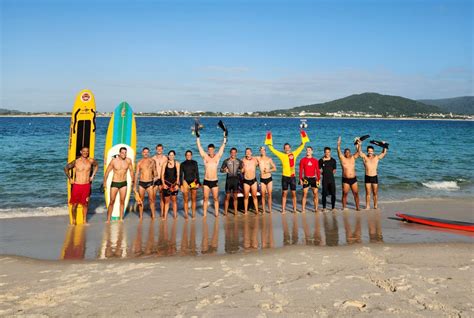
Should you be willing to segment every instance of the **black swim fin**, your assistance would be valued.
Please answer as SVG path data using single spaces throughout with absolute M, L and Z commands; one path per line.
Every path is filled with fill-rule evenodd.
M 361 142 L 369 138 L 371 136 L 369 135 L 365 135 L 361 136 L 355 139 L 354 141 L 354 145 L 358 144 L 357 143 L 356 139 L 357 140 L 358 138 Z
M 200 125 L 198 120 L 195 120 L 194 133 L 195 131 L 196 138 L 199 138 L 200 137 L 199 128 L 200 130 Z
M 385 143 L 381 141 L 374 140 L 370 140 L 370 143 L 386 149 L 390 148 L 388 143 Z
M 227 137 L 228 135 L 228 131 L 227 129 L 221 119 L 218 123 L 218 125 L 224 132 L 224 136 Z

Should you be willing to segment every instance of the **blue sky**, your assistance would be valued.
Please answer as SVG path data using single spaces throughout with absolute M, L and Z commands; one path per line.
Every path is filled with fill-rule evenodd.
M 372 1 L 231 1 L 45 1 L 1 0 L 1 107 L 28 111 L 69 111 L 78 91 L 87 87 L 94 92 L 99 110 L 110 111 L 122 100 L 128 101 L 136 111 L 153 111 L 167 109 L 246 111 L 289 107 L 327 101 L 353 94 L 369 91 L 415 98 L 442 98 L 473 94 L 473 1 L 384 0 Z

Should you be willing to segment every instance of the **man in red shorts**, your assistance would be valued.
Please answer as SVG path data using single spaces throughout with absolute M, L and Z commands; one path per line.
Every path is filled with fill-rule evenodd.
M 72 187 L 70 202 L 68 203 L 72 204 L 73 224 L 76 225 L 77 207 L 79 203 L 83 208 L 83 223 L 87 225 L 87 214 L 89 199 L 91 191 L 91 184 L 98 170 L 98 163 L 93 159 L 89 157 L 89 150 L 87 147 L 83 147 L 80 152 L 81 156 L 72 162 L 67 164 L 64 171 Z M 75 172 L 74 179 L 71 175 L 70 170 L 75 168 Z M 91 176 L 91 170 L 93 171 Z

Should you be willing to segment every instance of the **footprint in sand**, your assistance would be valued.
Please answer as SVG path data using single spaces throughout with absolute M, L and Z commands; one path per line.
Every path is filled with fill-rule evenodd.
M 210 305 L 210 303 L 209 299 L 206 298 L 202 300 L 194 307 L 197 309 L 201 309 L 209 305 Z
M 204 283 L 200 283 L 199 285 L 195 290 L 203 289 L 209 287 L 211 283 L 209 282 L 202 282 Z
M 254 284 L 253 289 L 254 287 L 254 291 L 260 293 L 262 290 L 262 286 L 258 284 Z
M 224 303 L 224 298 L 223 300 L 222 296 L 218 295 L 215 295 L 214 298 L 214 304 L 219 304 Z
M 344 309 L 352 307 L 356 308 L 360 310 L 363 310 L 367 305 L 364 303 L 360 301 L 352 300 L 347 300 L 342 303 L 342 306 Z

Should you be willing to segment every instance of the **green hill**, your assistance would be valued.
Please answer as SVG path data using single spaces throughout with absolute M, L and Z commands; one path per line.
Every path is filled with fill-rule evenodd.
M 464 96 L 460 97 L 441 99 L 431 99 L 419 100 L 419 101 L 429 105 L 433 105 L 437 106 L 446 112 L 451 112 L 457 114 L 474 115 L 474 96 Z
M 370 114 L 391 115 L 401 115 L 410 116 L 418 114 L 440 113 L 442 110 L 436 106 L 425 104 L 421 102 L 398 96 L 383 95 L 376 93 L 363 93 L 351 95 L 347 97 L 324 103 L 296 107 L 289 109 L 271 111 L 267 114 L 272 115 L 298 113 L 303 111 L 311 113 L 319 113 L 323 114 L 341 111 L 346 112 L 357 112 Z

